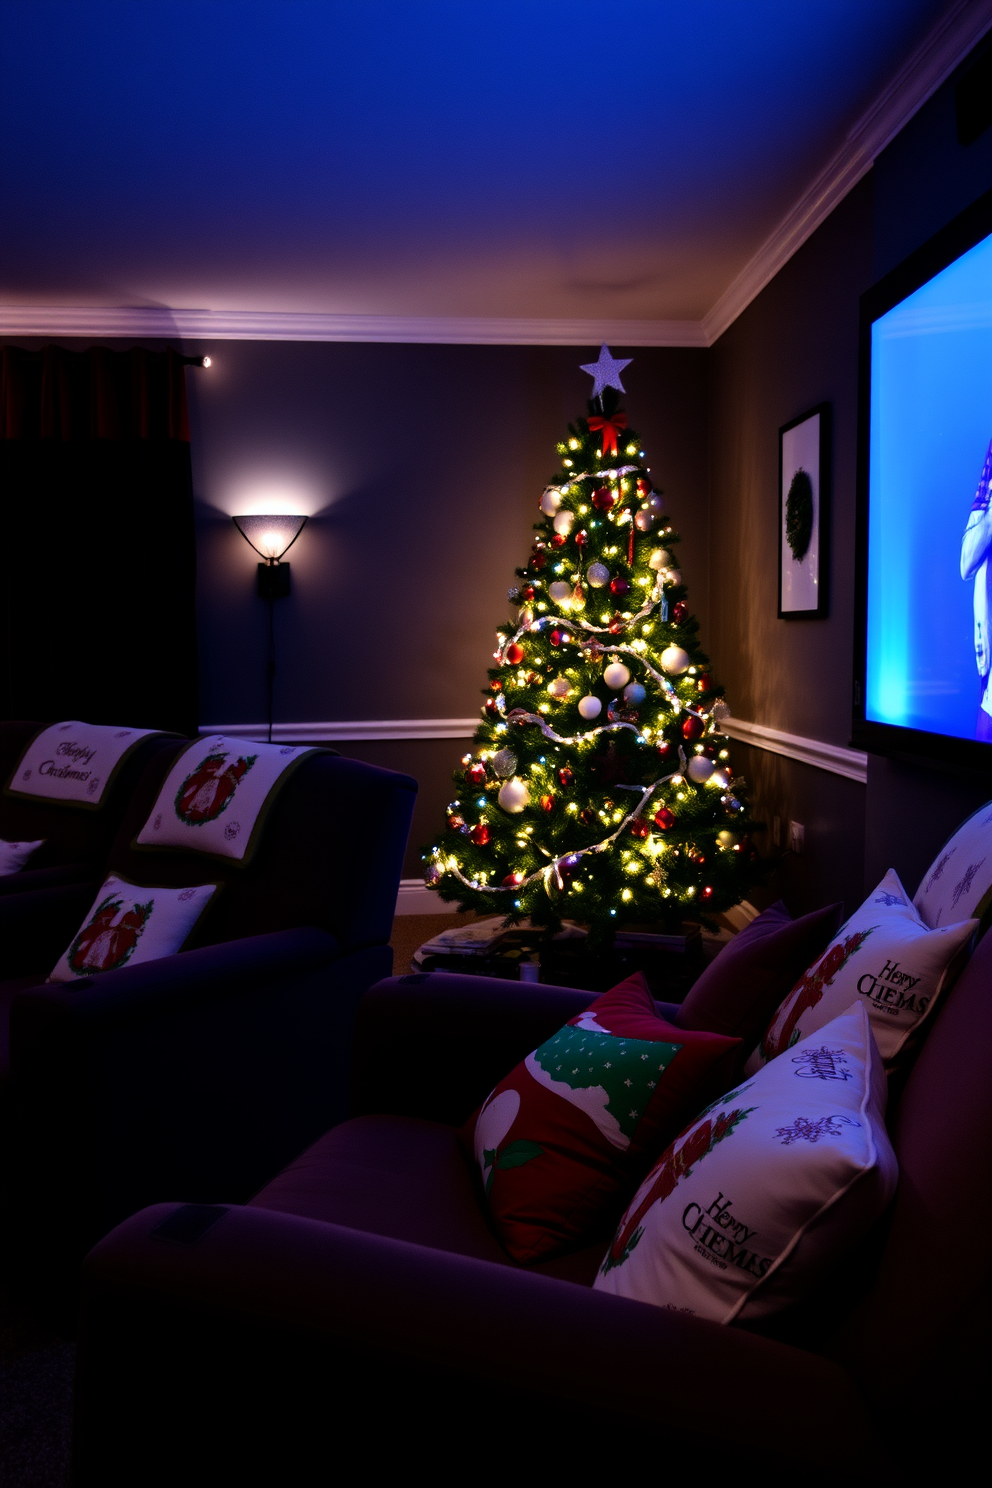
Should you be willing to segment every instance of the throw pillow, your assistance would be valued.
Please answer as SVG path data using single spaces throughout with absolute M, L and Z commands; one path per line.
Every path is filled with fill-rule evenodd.
M 955 958 L 965 947 L 976 926 L 975 919 L 929 931 L 923 923 L 894 871 L 890 869 L 877 888 L 846 922 L 825 953 L 806 972 L 775 1014 L 761 1043 L 744 1066 L 752 1074 L 766 1062 L 825 1025 L 854 1001 L 863 998 L 886 1069 L 891 1071 L 946 986 L 952 981 Z
M 945 844 L 923 877 L 913 902 L 925 925 L 934 929 L 972 917 L 983 922 L 992 906 L 992 802 L 987 802 L 962 824 Z
M 180 950 L 215 892 L 217 884 L 204 884 L 187 888 L 143 887 L 115 875 L 109 875 L 80 929 L 48 978 L 49 982 L 63 982 L 168 956 Z
M 741 1038 L 743 1056 L 751 1052 L 777 1008 L 812 961 L 820 955 L 840 927 L 843 905 L 837 904 L 793 920 L 781 900 L 760 914 L 722 949 L 690 989 L 673 1021 L 680 1028 L 708 1031 Z
M 6 793 L 12 796 L 50 801 L 96 810 L 103 804 L 110 786 L 128 755 L 144 740 L 159 731 L 90 724 L 78 721 L 63 721 L 43 728 L 27 744 L 6 788 Z
M 679 1030 L 657 1016 L 647 984 L 639 973 L 608 992 L 529 1055 L 495 1089 L 464 1131 L 479 1167 L 492 1222 L 506 1250 L 517 1261 L 536 1262 L 609 1232 L 630 1192 L 654 1156 L 690 1116 L 730 1082 L 739 1042 L 719 1035 Z
M 674 1141 L 640 1187 L 618 1229 L 594 1285 L 598 1289 L 722 1323 L 765 1317 L 804 1297 L 883 1212 L 895 1190 L 898 1166 L 884 1124 L 886 1081 L 865 1008 L 859 1002 L 707 1110 Z
M 43 845 L 44 838 L 33 842 L 9 842 L 0 840 L 0 876 L 10 875 L 21 871 L 34 851 Z
M 136 838 L 136 846 L 190 850 L 245 864 L 255 849 L 271 802 L 290 771 L 316 750 L 309 748 L 251 743 L 219 735 L 198 739 L 181 752 L 165 780 L 149 817 Z

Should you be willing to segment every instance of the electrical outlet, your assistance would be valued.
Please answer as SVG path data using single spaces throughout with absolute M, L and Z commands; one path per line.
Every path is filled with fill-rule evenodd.
M 777 815 L 772 817 L 771 832 L 772 845 L 777 848 L 781 846 L 782 832 L 781 830 L 782 826 L 781 818 Z
M 804 825 L 795 821 L 789 821 L 789 850 L 795 855 L 802 855 L 804 850 L 804 838 L 805 832 Z

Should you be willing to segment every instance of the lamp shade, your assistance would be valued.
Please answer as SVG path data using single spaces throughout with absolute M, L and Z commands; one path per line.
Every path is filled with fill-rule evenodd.
M 234 516 L 233 521 L 242 535 L 261 557 L 271 563 L 278 562 L 296 539 L 308 519 L 305 515 L 274 514 L 270 515 L 256 515 Z

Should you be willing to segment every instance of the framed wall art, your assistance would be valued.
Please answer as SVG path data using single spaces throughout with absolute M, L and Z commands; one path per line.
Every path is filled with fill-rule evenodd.
M 794 419 L 779 429 L 779 619 L 826 617 L 828 610 L 828 541 L 830 405 L 823 403 Z

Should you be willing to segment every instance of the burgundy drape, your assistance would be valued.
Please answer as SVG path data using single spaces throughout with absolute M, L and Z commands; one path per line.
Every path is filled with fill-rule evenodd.
M 91 349 L 79 353 L 51 345 L 38 353 L 8 346 L 0 351 L 0 628 L 0 716 L 65 718 L 192 731 L 196 725 L 195 550 L 184 359 L 173 351 Z

